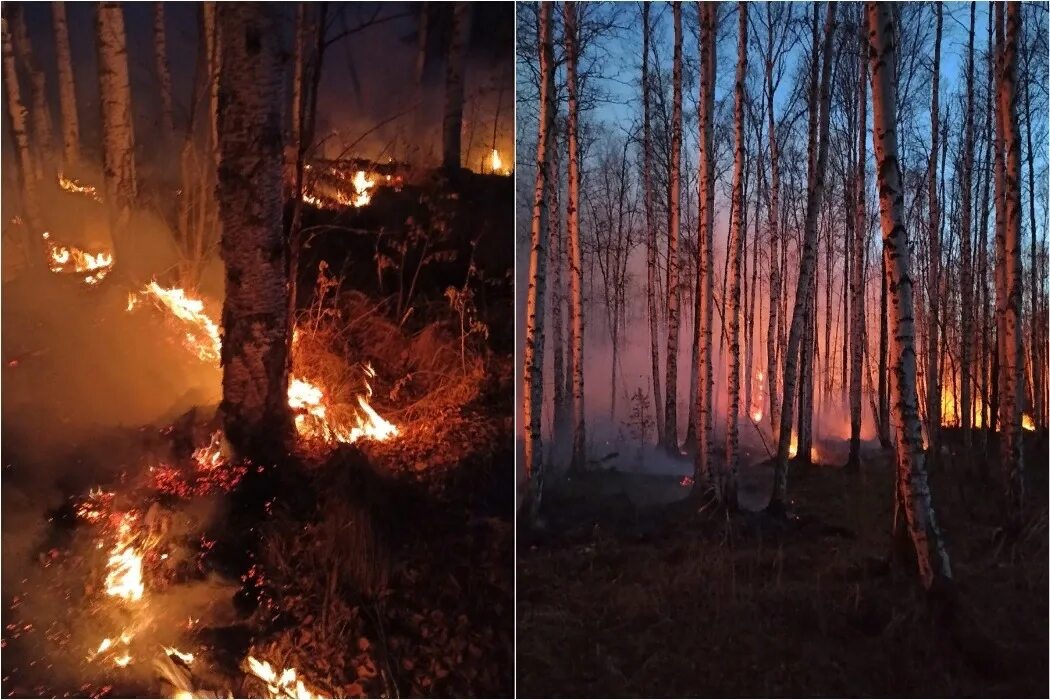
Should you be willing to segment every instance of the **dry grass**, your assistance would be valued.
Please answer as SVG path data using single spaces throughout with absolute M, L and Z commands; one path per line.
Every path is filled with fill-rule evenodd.
M 973 507 L 992 487 L 973 483 L 964 499 L 956 486 L 963 473 L 938 472 L 932 480 L 938 511 L 946 528 L 960 594 L 959 616 L 949 625 L 932 613 L 907 567 L 888 567 L 891 478 L 887 465 L 868 465 L 858 476 L 828 467 L 795 471 L 791 489 L 802 518 L 786 528 L 755 514 L 700 521 L 667 517 L 673 509 L 637 513 L 625 527 L 621 501 L 608 501 L 619 513 L 596 511 L 595 524 L 519 552 L 518 690 L 521 697 L 738 696 L 1045 696 L 1047 689 L 1047 554 L 1045 478 L 1032 490 L 1039 495 L 1024 532 L 1007 547 L 998 545 L 990 511 Z M 1032 456 L 1033 468 L 1045 469 L 1046 447 Z

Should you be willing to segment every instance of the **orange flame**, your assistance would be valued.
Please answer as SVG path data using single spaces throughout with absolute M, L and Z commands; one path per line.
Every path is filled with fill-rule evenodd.
M 62 173 L 58 173 L 58 184 L 64 191 L 76 194 L 82 194 L 96 201 L 101 203 L 102 199 L 95 187 L 82 184 L 74 178 L 67 178 Z
M 118 529 L 116 544 L 111 552 L 107 565 L 107 573 L 105 581 L 105 590 L 108 595 L 120 598 L 127 602 L 137 602 L 142 598 L 145 589 L 143 579 L 142 554 L 134 546 L 136 536 L 132 529 L 132 525 L 136 518 L 132 512 L 122 516 Z
M 798 440 L 797 431 L 793 430 L 792 432 L 790 445 L 789 448 L 789 457 L 793 458 L 797 455 L 798 449 Z
M 268 661 L 260 661 L 249 655 L 246 660 L 246 670 L 263 681 L 266 685 L 271 698 L 289 698 L 301 700 L 323 700 L 324 696 L 316 694 L 307 688 L 303 681 L 297 677 L 297 671 L 293 668 L 283 669 L 279 675 Z
M 1022 428 L 1027 431 L 1035 431 L 1036 427 L 1033 419 L 1031 415 L 1025 412 L 1022 416 Z
M 399 434 L 399 429 L 393 424 L 381 417 L 367 401 L 373 394 L 370 384 L 365 381 L 365 394 L 357 397 L 359 410 L 354 412 L 353 423 L 341 423 L 330 418 L 324 391 L 316 385 L 301 378 L 292 377 L 288 388 L 288 406 L 297 412 L 295 422 L 298 433 L 304 438 L 330 442 L 353 443 L 362 438 L 384 441 Z M 370 378 L 375 377 L 375 371 L 367 364 L 364 369 Z
M 83 279 L 84 283 L 90 286 L 96 285 L 104 279 L 113 268 L 113 253 L 102 251 L 95 253 L 90 253 L 76 247 L 55 244 L 50 237 L 50 233 L 45 231 L 42 235 L 47 251 L 49 269 L 55 273 L 71 273 L 84 275 Z
M 219 326 L 204 312 L 204 301 L 187 295 L 183 288 L 163 288 L 154 280 L 138 294 L 152 297 L 164 308 L 183 323 L 186 328 L 184 338 L 185 345 L 198 356 L 200 360 L 207 362 L 216 362 L 220 359 L 221 339 Z M 130 294 L 127 310 L 132 311 L 139 303 L 139 295 Z

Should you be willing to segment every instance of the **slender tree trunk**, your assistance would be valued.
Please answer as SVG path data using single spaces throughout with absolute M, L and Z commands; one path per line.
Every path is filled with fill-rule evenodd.
M 543 366 L 546 266 L 545 239 L 548 235 L 548 163 L 551 150 L 550 137 L 553 124 L 552 104 L 554 77 L 553 53 L 551 41 L 551 5 L 545 3 L 540 6 L 539 36 L 540 52 L 540 114 L 536 153 L 537 161 L 532 211 L 531 242 L 524 359 L 524 377 L 525 469 L 529 487 L 528 505 L 530 518 L 535 519 L 540 507 L 543 481 L 542 465 L 541 422 L 543 402 Z
M 711 488 L 713 449 L 713 369 L 712 346 L 713 305 L 714 158 L 713 129 L 715 76 L 717 65 L 717 4 L 710 2 L 700 3 L 700 67 L 699 123 L 698 250 L 697 269 L 700 276 L 700 301 L 699 386 L 696 393 L 699 442 L 695 464 L 695 492 L 699 494 Z
M 961 325 L 960 330 L 961 342 L 960 393 L 962 438 L 964 451 L 968 452 L 972 444 L 972 428 L 973 422 L 972 407 L 973 303 L 972 259 L 971 242 L 972 216 L 973 108 L 973 51 L 976 2 L 972 2 L 970 9 L 970 26 L 966 75 L 966 105 L 965 109 L 961 185 L 961 215 L 960 278 L 961 294 L 960 299 Z
M 12 135 L 18 158 L 18 172 L 22 193 L 22 214 L 25 221 L 27 234 L 27 254 L 31 254 L 39 248 L 39 243 L 36 239 L 41 225 L 36 174 L 28 138 L 28 113 L 21 96 L 12 38 L 7 15 L 2 19 L 3 29 L 3 81 L 12 128 Z M 16 4 L 6 7 L 17 13 L 23 10 Z M 30 269 L 37 269 L 34 264 Z
M 1005 169 L 1003 173 L 1003 207 L 996 215 L 1003 214 L 1004 226 L 1000 228 L 1004 240 L 996 246 L 1005 254 L 996 260 L 996 267 L 1000 270 L 1000 294 L 1003 299 L 999 330 L 1001 351 L 1000 364 L 1001 379 L 999 389 L 1000 460 L 1004 478 L 1007 519 L 1016 519 L 1024 507 L 1025 495 L 1022 460 L 1021 406 L 1024 383 L 1024 357 L 1022 335 L 1022 276 L 1020 136 L 1017 119 L 1017 94 L 1016 87 L 1018 42 L 1021 31 L 1021 6 L 1019 2 L 1008 2 L 1006 12 L 1006 32 L 1000 55 L 998 90 L 999 117 L 1002 124 Z M 997 14 L 1002 13 L 1001 4 L 997 6 Z
M 1030 188 L 1030 195 L 1028 199 L 1030 226 L 1030 264 L 1031 314 L 1030 345 L 1032 352 L 1031 364 L 1032 370 L 1032 400 L 1031 404 L 1033 419 L 1036 425 L 1045 425 L 1045 417 L 1041 409 L 1042 402 L 1039 398 L 1042 393 L 1043 378 L 1041 369 L 1042 363 L 1039 357 L 1040 340 L 1039 335 L 1040 325 L 1045 317 L 1039 306 L 1040 297 L 1038 281 L 1038 266 L 1036 235 L 1036 212 L 1035 205 L 1037 186 L 1034 168 L 1035 153 L 1033 149 L 1031 124 L 1032 114 L 1030 95 L 1031 71 L 1031 50 L 1027 49 L 1026 54 L 1029 69 L 1024 84 L 1025 120 L 1027 165 Z
M 660 388 L 659 363 L 659 332 L 657 296 L 657 243 L 656 228 L 654 224 L 654 208 L 652 186 L 652 143 L 650 107 L 651 103 L 649 69 L 648 64 L 650 49 L 650 3 L 642 2 L 643 37 L 642 74 L 643 122 L 643 180 L 647 238 L 647 295 L 651 352 L 651 365 L 657 436 L 657 442 L 661 445 L 665 444 L 665 430 L 663 398 Z
M 932 74 L 931 139 L 928 184 L 929 208 L 929 254 L 928 277 L 929 303 L 927 333 L 927 353 L 926 380 L 928 453 L 934 461 L 938 447 L 940 395 L 938 369 L 939 298 L 940 294 L 939 269 L 940 261 L 940 211 L 938 199 L 938 188 L 937 169 L 939 154 L 940 117 L 939 104 L 941 46 L 943 19 L 943 6 L 937 2 L 934 6 L 936 21 L 935 44 Z M 964 251 L 969 237 L 963 226 Z
M 284 451 L 292 430 L 287 404 L 287 338 L 290 334 L 285 238 L 283 229 L 282 138 L 283 89 L 279 24 L 280 15 L 273 5 L 261 3 L 219 3 L 216 16 L 224 59 L 219 77 L 221 110 L 218 197 L 223 228 L 221 251 L 226 268 L 226 296 L 223 311 L 223 400 L 221 406 L 227 436 L 237 455 L 263 465 Z
M 579 222 L 580 170 L 578 136 L 578 79 L 577 75 L 578 51 L 577 7 L 575 2 L 566 2 L 563 7 L 568 101 L 567 135 L 569 159 L 568 163 L 567 234 L 569 251 L 571 324 L 570 342 L 572 357 L 572 448 L 571 469 L 578 470 L 584 467 L 586 455 L 584 372 L 584 334 L 582 257 Z
M 161 107 L 161 125 L 165 139 L 171 138 L 173 131 L 172 87 L 166 45 L 165 12 L 163 2 L 153 2 L 153 31 L 155 66 L 156 75 L 158 82 Z
M 37 179 L 41 181 L 54 177 L 55 168 L 51 118 L 47 97 L 44 72 L 38 65 L 26 27 L 22 10 L 10 14 L 10 18 L 14 37 L 13 45 L 17 62 L 22 68 L 24 76 L 28 78 L 30 149 L 34 156 L 34 164 Z
M 725 476 L 721 480 L 719 491 L 722 505 L 735 510 L 739 456 L 738 434 L 739 426 L 740 374 L 740 342 L 741 242 L 744 231 L 743 211 L 744 207 L 743 174 L 744 164 L 744 115 L 745 83 L 747 71 L 747 23 L 748 7 L 746 2 L 739 2 L 738 7 L 739 26 L 738 45 L 738 58 L 734 94 L 734 155 L 733 196 L 735 203 L 728 252 L 730 259 L 729 303 L 727 312 L 730 364 L 729 369 Z
M 456 2 L 452 10 L 452 26 L 446 59 L 445 104 L 443 126 L 443 166 L 446 170 L 457 171 L 461 166 L 461 145 L 463 112 L 466 52 L 469 41 L 471 5 L 466 2 Z
M 793 419 L 798 361 L 809 311 L 808 307 L 813 285 L 817 238 L 817 222 L 824 191 L 824 171 L 827 159 L 830 104 L 830 77 L 833 39 L 837 2 L 827 2 L 827 8 L 820 83 L 820 111 L 819 124 L 816 130 L 811 129 L 810 153 L 816 148 L 815 161 L 810 169 L 810 180 L 808 189 L 803 243 L 795 301 L 784 359 L 784 388 L 777 454 L 774 469 L 774 485 L 770 508 L 775 511 L 782 509 L 786 503 L 788 460 Z M 815 109 L 818 101 L 811 97 L 811 103 Z
M 773 28 L 772 5 L 767 4 L 768 40 L 770 51 L 765 63 L 765 93 L 769 135 L 770 171 L 771 176 L 768 213 L 770 264 L 770 309 L 766 343 L 767 347 L 766 379 L 768 388 L 770 419 L 774 440 L 778 439 L 780 408 L 778 382 L 779 375 L 777 357 L 778 317 L 781 292 L 780 240 L 779 211 L 780 203 L 779 142 L 777 136 L 774 104 L 775 88 L 773 80 L 774 65 L 773 56 Z
M 857 169 L 855 187 L 855 215 L 850 286 L 850 400 L 850 446 L 848 466 L 855 469 L 859 467 L 860 432 L 862 423 L 861 384 L 865 350 L 865 281 L 864 270 L 868 225 L 866 192 L 867 92 L 867 28 L 866 15 L 862 10 L 859 34 L 860 41 L 858 95 Z
M 52 3 L 53 23 L 54 27 L 60 108 L 62 123 L 63 147 L 63 168 L 68 171 L 76 170 L 80 162 L 79 122 L 75 86 L 75 78 L 70 53 L 69 34 L 64 2 L 57 1 Z
M 879 259 L 880 281 L 880 298 L 878 384 L 878 393 L 879 411 L 877 427 L 878 438 L 883 448 L 891 448 L 890 435 L 889 397 L 888 356 L 889 350 L 888 305 L 887 268 L 884 257 Z
M 904 198 L 897 155 L 895 70 L 897 61 L 891 8 L 883 3 L 867 2 L 869 28 L 871 84 L 873 109 L 873 138 L 876 160 L 885 263 L 889 271 L 890 281 L 893 368 L 891 386 L 896 447 L 898 504 L 903 512 L 915 552 L 921 582 L 927 590 L 950 582 L 951 572 L 947 551 L 937 525 L 926 475 L 916 385 L 915 331 L 909 249 L 903 211 Z
M 554 388 L 553 393 L 553 443 L 556 450 L 562 448 L 569 421 L 569 405 L 566 384 L 565 342 L 563 312 L 565 294 L 562 274 L 565 267 L 565 238 L 561 220 L 560 204 L 561 178 L 558 127 L 557 101 L 552 97 L 552 110 L 551 131 L 548 137 L 550 144 L 550 162 L 548 170 L 549 180 L 550 263 L 552 279 L 550 296 L 551 312 Z
M 677 375 L 678 345 L 680 330 L 679 263 L 681 142 L 682 138 L 682 48 L 683 35 L 681 17 L 681 2 L 672 2 L 674 20 L 673 99 L 671 133 L 670 175 L 668 204 L 669 208 L 667 295 L 668 336 L 667 343 L 664 446 L 670 453 L 675 454 L 679 451 L 677 427 Z
M 99 77 L 100 98 L 102 111 L 103 153 L 103 168 L 106 187 L 106 199 L 122 220 L 137 196 L 134 137 L 129 76 L 123 11 L 119 2 L 99 2 L 97 15 Z

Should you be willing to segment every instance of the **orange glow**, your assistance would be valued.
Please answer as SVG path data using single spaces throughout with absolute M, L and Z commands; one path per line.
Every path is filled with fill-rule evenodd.
M 163 308 L 167 309 L 184 326 L 184 342 L 188 349 L 194 352 L 200 360 L 207 362 L 218 362 L 220 357 L 221 341 L 219 326 L 205 313 L 203 301 L 188 295 L 183 288 L 163 288 L 154 280 L 138 294 L 129 295 L 127 310 L 132 311 L 138 304 L 141 296 L 151 297 Z
M 95 187 L 82 184 L 74 178 L 68 178 L 59 172 L 58 179 L 58 183 L 60 188 L 67 192 L 75 194 L 81 194 L 101 203 L 102 199 Z
M 307 688 L 303 681 L 299 679 L 296 669 L 292 668 L 283 669 L 279 675 L 268 661 L 260 661 L 249 655 L 246 660 L 246 670 L 264 682 L 271 698 L 290 698 L 300 700 L 323 700 L 324 696 L 316 694 Z
M 792 432 L 790 445 L 789 448 L 789 457 L 793 458 L 797 455 L 798 449 L 798 439 L 797 432 L 793 430 Z
M 359 410 L 354 412 L 353 422 L 339 422 L 331 417 L 324 390 L 303 378 L 292 377 L 288 388 L 288 405 L 296 412 L 295 423 L 298 432 L 303 438 L 327 442 L 353 443 L 362 438 L 383 441 L 399 434 L 399 428 L 381 417 L 367 401 L 373 394 L 369 382 L 365 380 L 365 394 L 357 396 Z M 374 378 L 375 373 L 369 364 L 364 368 L 369 378 Z
M 113 268 L 113 254 L 106 251 L 91 253 L 75 247 L 56 244 L 51 240 L 50 233 L 45 231 L 42 235 L 47 251 L 49 269 L 55 273 L 71 273 L 83 275 L 83 282 L 90 286 L 96 285 L 104 279 Z
M 1033 419 L 1031 415 L 1026 413 L 1022 415 L 1022 428 L 1027 431 L 1035 431 L 1036 427 Z

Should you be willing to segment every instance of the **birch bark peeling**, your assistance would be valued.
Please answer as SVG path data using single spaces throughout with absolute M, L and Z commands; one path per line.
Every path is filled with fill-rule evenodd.
M 951 570 L 947 551 L 937 525 L 927 480 L 919 414 L 916 381 L 915 324 L 913 314 L 913 295 L 908 238 L 904 223 L 904 196 L 897 154 L 895 69 L 897 59 L 893 31 L 892 7 L 882 2 L 867 2 L 869 51 L 873 114 L 872 132 L 876 161 L 884 258 L 888 272 L 887 283 L 892 366 L 890 372 L 891 413 L 894 427 L 897 471 L 897 491 L 915 553 L 921 582 L 927 590 L 951 580 Z

